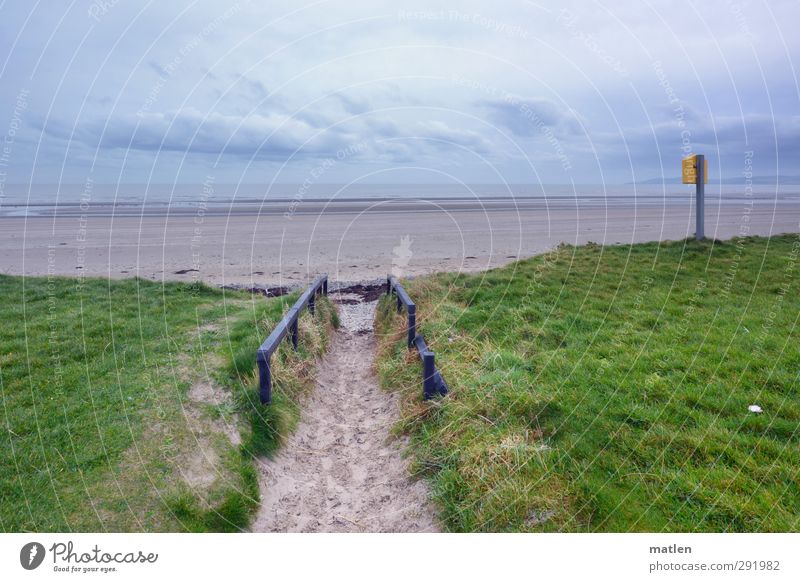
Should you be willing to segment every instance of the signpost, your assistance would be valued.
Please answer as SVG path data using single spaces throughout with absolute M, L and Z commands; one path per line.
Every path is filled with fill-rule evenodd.
M 682 160 L 682 182 L 685 184 L 696 184 L 696 240 L 704 240 L 704 186 L 708 181 L 708 163 L 703 154 L 698 154 L 687 157 Z

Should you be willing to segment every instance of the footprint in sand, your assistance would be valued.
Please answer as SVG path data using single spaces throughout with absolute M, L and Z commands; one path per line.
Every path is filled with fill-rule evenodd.
M 373 371 L 375 340 L 372 324 L 377 301 L 363 302 L 358 294 L 330 294 L 339 304 L 341 326 L 332 339 L 330 350 L 318 367 L 316 390 L 305 403 L 299 425 L 275 459 L 260 459 L 262 504 L 252 530 L 262 532 L 427 532 L 439 530 L 425 481 L 412 479 L 402 453 L 403 443 L 389 434 L 398 414 L 396 397 L 380 389 Z

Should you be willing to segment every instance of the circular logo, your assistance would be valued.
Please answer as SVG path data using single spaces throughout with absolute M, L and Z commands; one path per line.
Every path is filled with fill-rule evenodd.
M 33 570 L 40 566 L 45 557 L 45 549 L 43 545 L 37 542 L 30 542 L 23 546 L 20 552 L 20 562 L 23 568 L 27 570 Z

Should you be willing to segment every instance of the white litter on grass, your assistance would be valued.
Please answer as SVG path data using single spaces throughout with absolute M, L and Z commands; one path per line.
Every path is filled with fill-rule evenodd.
M 747 407 L 750 412 L 757 413 L 762 413 L 763 411 L 761 407 L 757 405 L 754 404 Z

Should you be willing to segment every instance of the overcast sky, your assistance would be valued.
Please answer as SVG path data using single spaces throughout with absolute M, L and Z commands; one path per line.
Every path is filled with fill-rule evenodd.
M 758 175 L 800 174 L 800 94 L 794 62 L 800 54 L 800 4 L 796 1 L 662 1 L 537 3 L 522 1 L 343 1 L 137 2 L 126 0 L 0 1 L 0 128 L 5 138 L 0 167 L 9 183 L 95 182 L 202 182 L 210 175 L 218 182 L 302 182 L 311 176 L 318 182 L 473 182 L 616 183 L 678 175 L 680 158 L 686 153 L 706 153 L 713 174 L 731 178 L 742 175 L 748 150 Z

